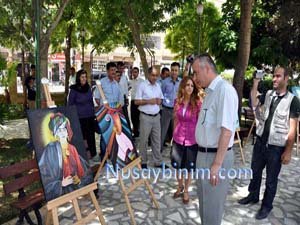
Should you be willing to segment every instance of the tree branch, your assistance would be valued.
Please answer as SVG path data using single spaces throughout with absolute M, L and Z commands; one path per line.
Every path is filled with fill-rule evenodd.
M 63 1 L 54 18 L 55 18 L 55 19 L 48 30 L 47 29 L 46 36 L 50 37 L 54 30 L 57 26 L 63 14 L 65 8 L 69 2 L 71 0 L 63 0 Z

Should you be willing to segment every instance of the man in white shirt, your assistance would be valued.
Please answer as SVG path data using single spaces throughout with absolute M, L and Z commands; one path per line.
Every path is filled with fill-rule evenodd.
M 76 77 L 75 68 L 73 67 L 71 67 L 70 70 L 69 82 L 69 86 L 76 84 Z
M 119 83 L 121 92 L 123 96 L 123 100 L 122 105 L 123 105 L 122 107 L 123 113 L 125 117 L 129 127 L 131 130 L 130 123 L 128 115 L 128 110 L 127 108 L 129 104 L 129 99 L 128 101 L 129 94 L 128 83 L 128 79 L 125 73 L 125 65 L 122 61 L 118 61 L 120 62 L 117 62 L 117 69 L 121 74 L 120 80 Z
M 155 167 L 163 167 L 162 160 L 162 156 L 160 150 L 161 136 L 160 113 L 160 105 L 163 99 L 163 95 L 160 86 L 156 81 L 158 76 L 158 72 L 155 68 L 151 67 L 148 70 L 148 79 L 143 82 L 138 86 L 135 97 L 135 104 L 139 106 L 138 108 L 140 112 L 140 144 L 139 148 L 142 159 L 142 168 L 147 168 L 147 144 L 149 136 L 151 137 L 151 145 Z
M 138 137 L 139 137 L 139 118 L 140 112 L 138 109 L 138 105 L 135 104 L 134 101 L 136 97 L 136 92 L 137 88 L 141 82 L 142 83 L 145 80 L 140 77 L 139 76 L 139 68 L 135 67 L 132 70 L 132 80 L 130 80 L 131 96 L 130 109 L 131 119 L 133 127 L 133 134 L 135 138 Z
M 209 170 L 208 176 L 200 177 L 197 181 L 199 204 L 199 212 L 201 219 L 203 225 L 221 225 L 225 202 L 229 186 L 228 170 L 233 167 L 233 152 L 232 148 L 236 126 L 238 119 L 238 96 L 233 86 L 228 83 L 219 76 L 218 76 L 215 64 L 211 57 L 207 54 L 203 54 L 195 57 L 192 66 L 194 73 L 194 79 L 197 84 L 205 88 L 206 95 L 201 108 L 196 128 L 196 141 L 199 146 L 198 149 L 197 162 L 196 167 Z

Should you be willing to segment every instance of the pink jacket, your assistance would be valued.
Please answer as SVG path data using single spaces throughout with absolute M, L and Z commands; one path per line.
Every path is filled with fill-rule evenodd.
M 177 121 L 176 126 L 174 129 L 173 136 L 173 140 L 180 145 L 189 146 L 196 144 L 195 135 L 195 131 L 199 113 L 201 108 L 201 102 L 199 102 L 192 112 L 192 108 L 190 104 L 188 105 L 185 113 L 183 117 L 183 112 L 184 104 L 180 104 L 178 108 L 178 106 L 174 108 L 174 114 L 175 118 L 173 118 Z

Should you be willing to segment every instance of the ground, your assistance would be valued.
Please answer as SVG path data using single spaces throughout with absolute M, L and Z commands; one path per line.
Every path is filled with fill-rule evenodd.
M 241 180 L 237 179 L 233 180 L 227 199 L 222 225 L 236 225 L 243 224 L 252 225 L 257 224 L 266 225 L 268 224 L 281 225 L 285 224 L 292 225 L 300 224 L 300 178 L 299 174 L 300 162 L 300 156 L 296 156 L 296 152 L 294 149 L 291 163 L 287 166 L 283 166 L 279 178 L 278 190 L 274 203 L 274 208 L 267 219 L 259 221 L 255 220 L 255 214 L 261 205 L 257 204 L 248 206 L 242 206 L 237 203 L 237 200 L 247 195 L 247 188 L 249 180 Z M 136 218 L 137 224 L 157 225 L 166 224 L 185 224 L 183 225 L 201 224 L 198 209 L 198 201 L 196 191 L 195 180 L 192 184 L 189 191 L 191 200 L 188 205 L 183 205 L 181 199 L 174 200 L 172 197 L 176 187 L 176 181 L 173 179 L 160 179 L 156 182 L 149 180 L 152 186 L 156 197 L 159 202 L 160 208 L 156 209 L 153 207 L 148 194 L 145 188 L 139 188 L 130 195 L 130 200 L 132 204 Z M 108 177 L 104 170 L 104 172 L 98 181 L 100 186 L 99 194 L 100 198 L 98 199 L 108 225 L 130 225 L 130 220 L 120 187 L 116 179 L 112 177 Z M 2 134 L 6 139 L 21 139 L 28 138 L 28 129 L 26 120 L 14 120 L 5 124 L 5 128 Z M 242 163 L 238 146 L 236 145 L 234 149 L 235 155 L 235 168 L 249 168 L 250 164 L 253 145 L 250 140 L 244 149 L 246 163 L 244 166 Z M 75 217 L 74 211 L 70 205 L 59 208 L 59 218 L 61 224 L 72 224 Z M 84 198 L 79 201 L 82 213 L 86 213 L 92 210 L 90 201 Z M 166 163 L 169 164 L 170 147 L 166 147 L 163 154 Z M 6 223 L 7 224 L 15 224 L 16 218 Z M 96 220 L 89 224 L 100 224 Z M 43 217 L 45 215 L 45 206 L 42 210 Z M 151 152 L 149 148 L 149 159 L 151 159 Z M 265 179 L 265 174 L 262 183 L 264 184 Z M 260 197 L 262 200 L 263 191 Z M 264 185 L 262 186 L 262 192 L 264 189 Z

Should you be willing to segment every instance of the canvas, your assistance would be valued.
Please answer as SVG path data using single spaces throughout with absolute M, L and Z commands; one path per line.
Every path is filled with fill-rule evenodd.
M 100 145 L 101 149 L 105 149 L 108 153 L 113 166 L 116 170 L 118 164 L 118 168 L 122 168 L 130 163 L 138 157 L 137 150 L 132 141 L 132 137 L 131 132 L 124 116 L 120 104 L 113 103 L 109 105 L 103 105 L 96 110 L 96 116 L 98 123 L 100 129 L 101 137 Z
M 50 109 L 28 110 L 28 120 L 36 157 L 39 168 L 46 201 L 49 201 L 67 193 L 71 192 L 93 182 L 93 174 L 88 164 L 86 151 L 84 145 L 79 120 L 75 106 Z

